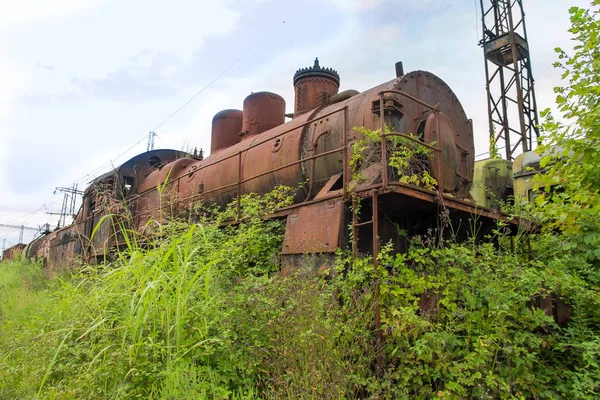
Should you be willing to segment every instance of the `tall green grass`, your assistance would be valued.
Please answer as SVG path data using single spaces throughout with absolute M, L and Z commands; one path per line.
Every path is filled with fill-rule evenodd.
M 310 392 L 337 398 L 347 380 L 343 379 L 346 364 L 336 352 L 337 304 L 332 295 L 332 288 L 310 280 L 281 279 L 276 275 L 284 221 L 263 221 L 260 215 L 275 206 L 273 198 L 249 196 L 243 199 L 243 222 L 237 226 L 218 228 L 218 222 L 229 216 L 232 210 L 194 224 L 173 222 L 161 228 L 162 234 L 142 247 L 136 237 L 128 236 L 128 246 L 120 251 L 116 261 L 108 265 L 87 265 L 71 273 L 44 281 L 40 265 L 23 262 L 0 266 L 0 280 L 3 286 L 0 328 L 0 398 L 152 398 L 156 399 L 189 398 L 279 398 L 284 392 L 297 393 L 310 382 L 313 387 Z M 332 385 L 328 376 L 336 376 L 338 386 Z M 285 361 L 288 366 L 280 369 L 279 361 Z M 301 293 L 302 300 L 293 298 Z
M 596 398 L 600 389 L 599 289 L 578 276 L 577 271 L 588 262 L 561 249 L 559 240 L 551 236 L 537 236 L 531 253 L 511 248 L 503 237 L 496 246 L 445 242 L 444 248 L 413 240 L 408 254 L 392 254 L 388 246 L 381 249 L 379 270 L 375 270 L 369 257 L 352 260 L 347 252 L 340 252 L 335 268 L 326 280 L 302 268 L 285 278 L 277 274 L 284 222 L 260 219 L 273 198 L 246 197 L 240 225 L 219 228 L 218 221 L 234 216 L 232 208 L 222 214 L 205 216 L 195 223 L 172 222 L 160 227 L 160 234 L 150 242 L 133 237 L 110 265 L 86 265 L 71 273 L 45 280 L 41 265 L 27 262 L 0 263 L 0 399 L 232 399 L 559 398 Z M 571 308 L 571 321 L 562 327 L 532 303 L 535 298 L 553 293 Z M 375 354 L 373 283 L 380 282 L 383 341 L 380 354 Z M 376 356 L 383 358 L 384 366 L 376 375 Z
M 40 266 L 24 262 L 2 265 L 0 279 L 2 290 L 0 349 L 1 359 L 0 398 L 27 398 L 35 395 L 51 398 L 131 398 L 180 398 L 183 393 L 189 398 L 215 397 L 228 398 L 247 391 L 251 393 L 254 388 L 236 384 L 238 371 L 234 368 L 226 375 L 218 366 L 219 359 L 227 346 L 227 332 L 223 327 L 221 311 L 224 287 L 218 277 L 220 268 L 232 264 L 222 243 L 224 234 L 214 226 L 192 225 L 187 229 L 158 242 L 149 249 L 128 248 L 116 263 L 106 266 L 88 266 L 71 276 L 55 277 L 44 288 Z

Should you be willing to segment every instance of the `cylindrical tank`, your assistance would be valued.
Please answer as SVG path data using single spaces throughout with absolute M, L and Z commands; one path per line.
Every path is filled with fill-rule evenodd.
M 297 187 L 299 183 L 310 181 L 311 185 L 304 185 L 298 192 L 298 197 L 302 200 L 316 195 L 321 187 L 333 176 L 342 172 L 342 155 L 340 151 L 308 161 L 290 165 L 296 160 L 343 148 L 344 126 L 351 142 L 361 135 L 351 127 L 360 126 L 373 130 L 380 127 L 379 92 L 386 90 L 398 90 L 423 100 L 429 104 L 440 104 L 440 113 L 446 116 L 454 129 L 443 132 L 453 136 L 451 140 L 441 140 L 442 153 L 455 154 L 451 164 L 444 162 L 443 169 L 446 174 L 449 170 L 459 183 L 445 191 L 460 199 L 467 198 L 473 174 L 474 149 L 472 125 L 452 90 L 440 79 L 434 75 L 423 71 L 415 71 L 338 102 L 303 114 L 285 124 L 249 138 L 193 164 L 176 176 L 182 177 L 177 184 L 178 195 L 182 198 L 202 197 L 204 201 L 214 200 L 222 206 L 235 199 L 239 188 L 244 193 L 266 193 L 278 185 Z M 418 133 L 421 125 L 426 123 L 432 113 L 430 109 L 401 95 L 391 93 L 385 96 L 385 123 L 404 133 Z M 156 187 L 156 182 L 149 176 L 141 191 Z M 244 108 L 244 123 L 247 118 L 247 101 Z M 308 120 L 315 120 L 310 125 L 302 126 Z M 283 116 L 283 107 L 276 114 Z
M 269 130 L 278 126 L 285 122 L 285 100 L 280 96 L 274 93 L 268 92 L 256 92 L 246 97 L 243 104 L 242 136 L 245 137 L 253 136 Z
M 501 159 L 486 159 L 475 162 L 473 183 L 470 191 L 471 195 L 478 206 L 494 209 L 499 209 L 501 201 L 509 201 L 509 196 L 513 195 L 513 175 L 512 164 L 510 161 Z
M 241 141 L 241 138 L 243 114 L 242 110 L 229 109 L 218 112 L 214 117 L 212 121 L 211 144 L 211 154 L 217 151 L 231 146 Z
M 293 81 L 295 92 L 295 100 L 294 117 L 328 103 L 330 98 L 338 93 L 340 82 L 340 78 L 337 72 L 330 68 L 324 68 L 320 67 L 318 58 L 316 58 L 313 66 L 300 69 L 295 73 Z

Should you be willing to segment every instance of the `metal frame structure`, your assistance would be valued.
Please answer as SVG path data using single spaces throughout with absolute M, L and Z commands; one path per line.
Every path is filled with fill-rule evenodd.
M 154 150 L 156 133 L 154 131 L 150 131 L 148 135 L 147 147 L 147 151 L 149 151 Z
M 85 192 L 77 190 L 78 186 L 77 184 L 73 184 L 73 187 L 56 187 L 54 194 L 58 191 L 64 193 L 63 201 L 60 213 L 50 212 L 46 212 L 46 214 L 51 215 L 59 215 L 59 219 L 57 224 L 57 228 L 64 227 L 66 226 L 66 216 L 76 217 L 75 207 L 77 202 L 76 199 L 76 195 L 83 196 Z
M 19 239 L 18 244 L 23 243 L 23 238 L 24 230 L 38 231 L 38 232 L 42 230 L 42 228 L 38 227 L 39 228 L 30 227 L 22 225 L 1 224 L 0 224 L 0 228 L 6 228 L 19 229 Z M 2 252 L 4 249 L 4 243 L 3 245 Z
M 497 146 L 498 142 L 504 144 L 506 159 L 513 160 L 519 148 L 523 152 L 532 150 L 534 145 L 533 139 L 539 137 L 537 106 L 525 22 L 525 15 L 523 7 L 523 0 L 480 0 L 482 16 L 483 37 L 480 42 L 484 52 L 490 140 L 490 145 Z

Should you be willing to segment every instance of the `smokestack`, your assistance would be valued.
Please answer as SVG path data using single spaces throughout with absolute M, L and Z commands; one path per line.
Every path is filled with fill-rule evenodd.
M 404 75 L 403 65 L 404 64 L 400 61 L 395 64 L 396 76 L 397 78 L 400 77 Z
M 295 100 L 294 117 L 328 103 L 330 97 L 337 94 L 340 86 L 340 78 L 337 72 L 330 68 L 324 68 L 320 67 L 318 58 L 316 58 L 312 67 L 303 68 L 298 70 L 295 74 L 293 80 L 295 92 Z

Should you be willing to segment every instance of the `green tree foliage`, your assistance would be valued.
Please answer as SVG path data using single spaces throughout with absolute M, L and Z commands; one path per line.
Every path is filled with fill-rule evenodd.
M 386 137 L 387 163 L 394 172 L 394 179 L 404 183 L 422 187 L 428 190 L 434 190 L 437 185 L 436 179 L 431 176 L 429 169 L 429 163 L 434 153 L 427 147 L 421 144 L 416 136 L 409 134 L 414 140 L 395 135 Z M 363 174 L 363 168 L 376 167 L 381 161 L 381 129 L 370 130 L 360 126 L 353 129 L 361 134 L 360 139 L 353 142 L 351 152 L 350 165 L 352 172 L 353 186 L 368 180 Z M 385 126 L 385 135 L 397 130 L 392 126 Z M 432 142 L 428 145 L 435 146 L 437 142 Z
M 371 379 L 367 386 L 369 392 L 381 398 L 453 398 L 517 398 L 521 399 L 596 398 L 600 393 L 600 342 L 597 336 L 600 299 L 595 288 L 572 272 L 573 262 L 583 262 L 567 256 L 546 256 L 555 243 L 549 241 L 534 244 L 533 253 L 509 249 L 508 238 L 499 237 L 500 246 L 490 244 L 456 243 L 439 248 L 423 242 L 413 242 L 409 252 L 393 255 L 388 247 L 381 253 L 380 262 L 385 268 L 361 271 L 381 281 L 382 327 L 384 331 L 385 372 L 380 379 Z M 537 302 L 552 297 L 565 303 L 571 310 L 571 321 L 558 325 L 549 310 L 543 311 Z
M 566 122 L 560 122 L 546 109 L 541 115 L 546 118 L 542 126 L 544 134 L 544 145 L 539 147 L 539 152 L 544 155 L 541 162 L 541 167 L 547 168 L 546 173 L 538 177 L 537 185 L 545 191 L 545 195 L 538 196 L 537 200 L 541 217 L 546 228 L 562 232 L 565 236 L 567 248 L 577 252 L 583 252 L 594 264 L 596 272 L 587 271 L 595 275 L 594 280 L 600 283 L 600 276 L 597 271 L 600 267 L 600 198 L 600 181 L 598 175 L 600 161 L 600 1 L 594 0 L 590 10 L 574 7 L 569 10 L 572 26 L 570 30 L 575 44 L 573 54 L 569 54 L 560 48 L 555 49 L 559 59 L 554 65 L 563 71 L 564 86 L 555 88 L 557 105 Z

